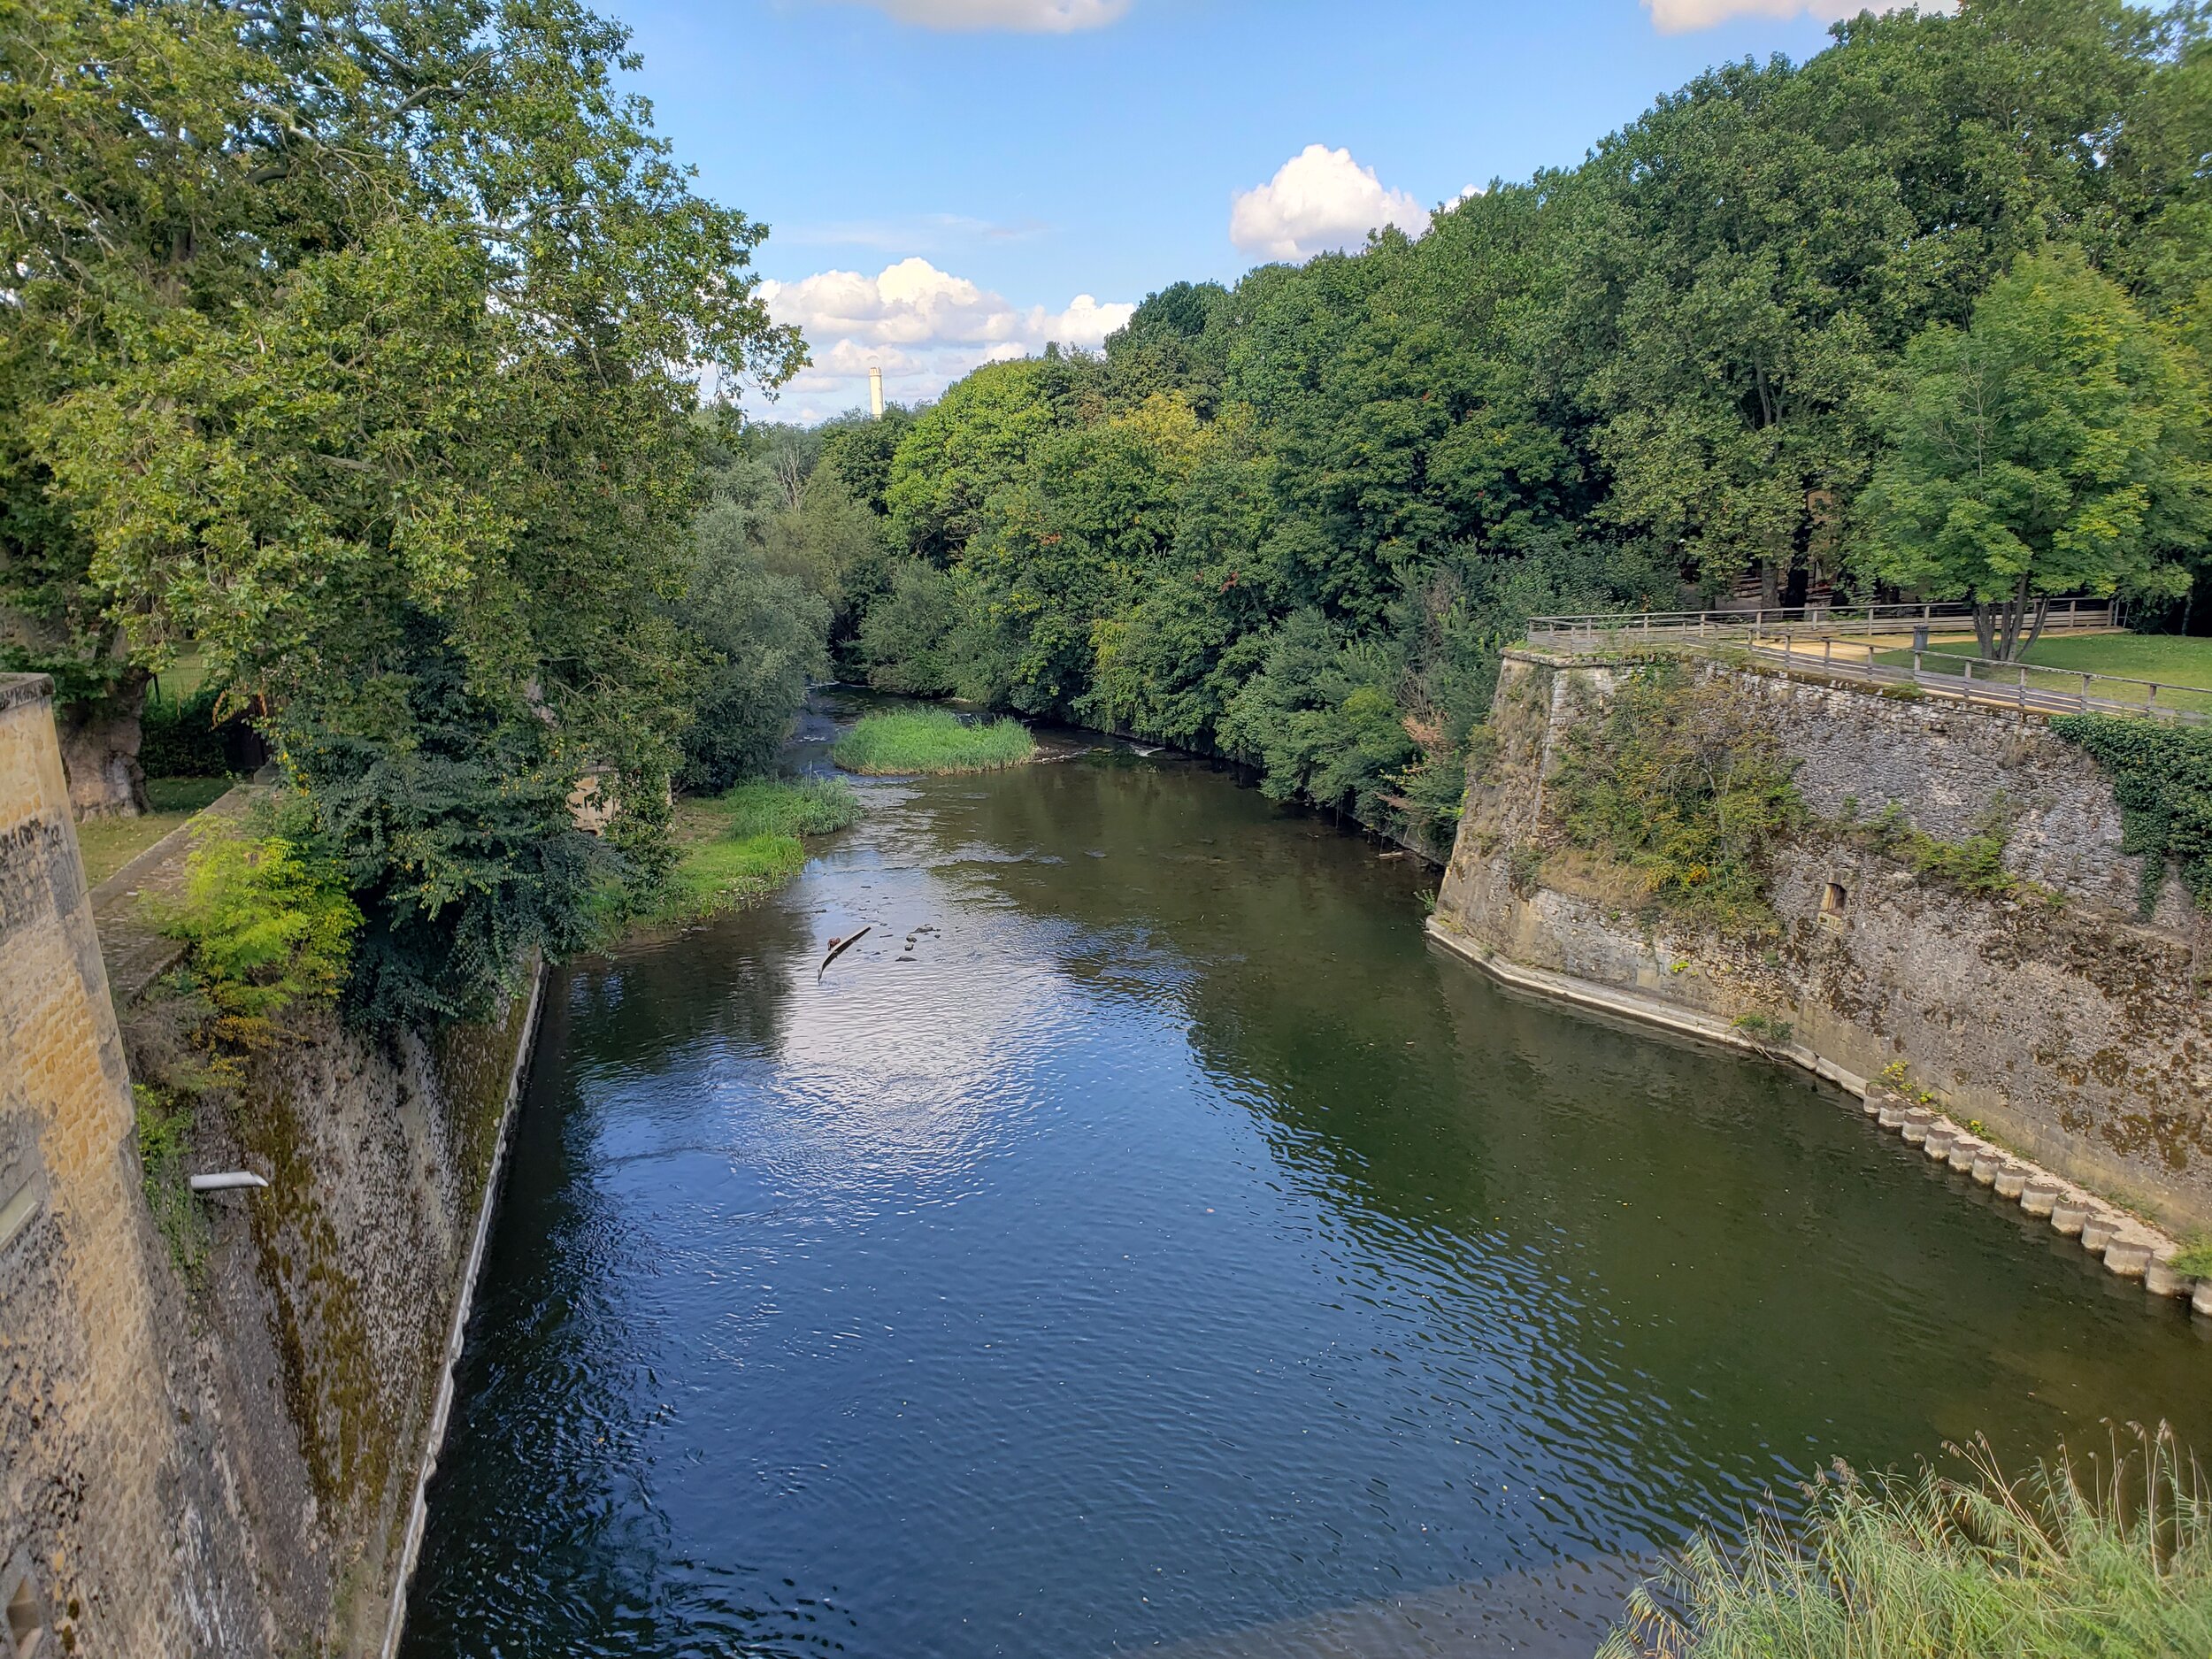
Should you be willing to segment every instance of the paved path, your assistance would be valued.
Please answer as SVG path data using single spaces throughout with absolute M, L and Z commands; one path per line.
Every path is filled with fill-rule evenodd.
M 90 890 L 89 895 L 110 984 L 111 999 L 119 1012 L 182 956 L 183 944 L 161 933 L 149 918 L 144 900 L 175 896 L 182 887 L 185 857 L 191 849 L 194 826 L 211 818 L 242 818 L 266 787 L 244 782 L 234 787 L 202 812 L 137 856 Z

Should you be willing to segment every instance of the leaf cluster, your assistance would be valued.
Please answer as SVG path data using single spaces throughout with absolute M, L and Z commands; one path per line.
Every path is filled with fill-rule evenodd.
M 2195 728 L 2162 726 L 2149 720 L 2091 714 L 2057 717 L 2050 722 L 2053 731 L 2090 753 L 2111 777 L 2123 820 L 2122 850 L 2144 858 L 2140 905 L 2146 918 L 2154 908 L 2170 865 L 2176 866 L 2199 909 L 2212 910 L 2212 733 Z

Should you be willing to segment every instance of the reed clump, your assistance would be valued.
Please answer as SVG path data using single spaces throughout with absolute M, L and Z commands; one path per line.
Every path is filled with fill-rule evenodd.
M 1010 718 L 971 722 L 945 708 L 925 707 L 867 715 L 839 740 L 832 752 L 836 764 L 848 771 L 868 775 L 970 772 L 1001 769 L 1031 760 L 1036 748 L 1026 727 Z
M 1599 1659 L 2158 1659 L 2212 1654 L 2212 1514 L 2200 1470 L 2163 1428 L 2116 1432 L 2109 1454 L 2085 1460 L 2062 1455 L 2018 1482 L 2006 1479 L 1986 1444 L 1964 1451 L 1968 1475 L 1862 1479 L 1843 1468 L 1809 1490 L 1808 1510 L 1795 1522 L 1763 1513 L 1736 1540 L 1701 1533 L 1662 1577 L 1637 1591 Z

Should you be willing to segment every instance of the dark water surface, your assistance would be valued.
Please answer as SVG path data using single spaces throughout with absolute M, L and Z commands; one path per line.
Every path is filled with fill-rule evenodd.
M 864 785 L 869 814 L 764 909 L 557 975 L 480 1296 L 405 1642 L 411 1659 L 729 1655 L 1023 1655 L 1587 1653 L 1639 1559 L 1827 1463 L 1907 1466 L 1978 1432 L 2022 1461 L 2109 1418 L 2169 1419 L 2212 1450 L 2212 1348 L 2183 1313 L 2108 1279 L 2075 1246 L 1929 1164 L 1801 1076 L 1517 1001 L 1423 942 L 1417 893 L 1433 876 L 1177 757 L 1109 748 L 995 777 Z M 826 939 L 875 927 L 817 984 Z

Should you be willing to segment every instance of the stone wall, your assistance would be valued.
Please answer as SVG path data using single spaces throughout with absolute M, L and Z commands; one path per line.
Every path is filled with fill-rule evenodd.
M 1618 1010 L 1725 1033 L 1788 1028 L 1791 1056 L 1850 1084 L 1902 1059 L 1918 1081 L 2035 1161 L 2182 1230 L 2212 1225 L 2212 1033 L 2198 966 L 2204 927 L 2177 879 L 2167 879 L 2151 918 L 2138 917 L 2141 860 L 2120 850 L 2120 815 L 2107 775 L 2033 715 L 1900 697 L 1809 678 L 1704 664 L 1697 672 L 1728 678 L 1786 748 L 1815 824 L 1771 872 L 1778 936 L 1736 939 L 1652 910 L 1612 873 L 1563 849 L 1545 809 L 1545 787 L 1563 732 L 1599 709 L 1633 662 L 1511 653 L 1504 664 L 1491 723 L 1495 754 L 1473 780 L 1437 910 L 1437 926 L 1471 955 L 1543 977 L 1562 995 L 1601 989 Z M 2006 867 L 2039 888 L 1988 898 L 1914 873 L 1836 827 L 1894 805 L 1915 829 L 1955 841 L 1996 816 L 2008 826 Z
M 437 1401 L 535 1012 L 535 986 L 488 1026 L 456 1028 L 436 1041 L 362 1039 L 318 1014 L 250 1065 L 243 1087 L 202 1101 L 189 1138 L 195 1171 L 247 1167 L 270 1179 L 267 1189 L 204 1199 L 213 1243 L 198 1271 L 187 1275 L 148 1220 L 129 1079 L 177 1046 L 178 1011 L 157 983 L 118 1021 L 81 872 L 45 681 L 0 678 L 0 1618 L 44 1622 L 58 1653 L 123 1656 L 365 1655 L 381 1651 L 391 1620 L 410 1509 L 426 1467 Z

